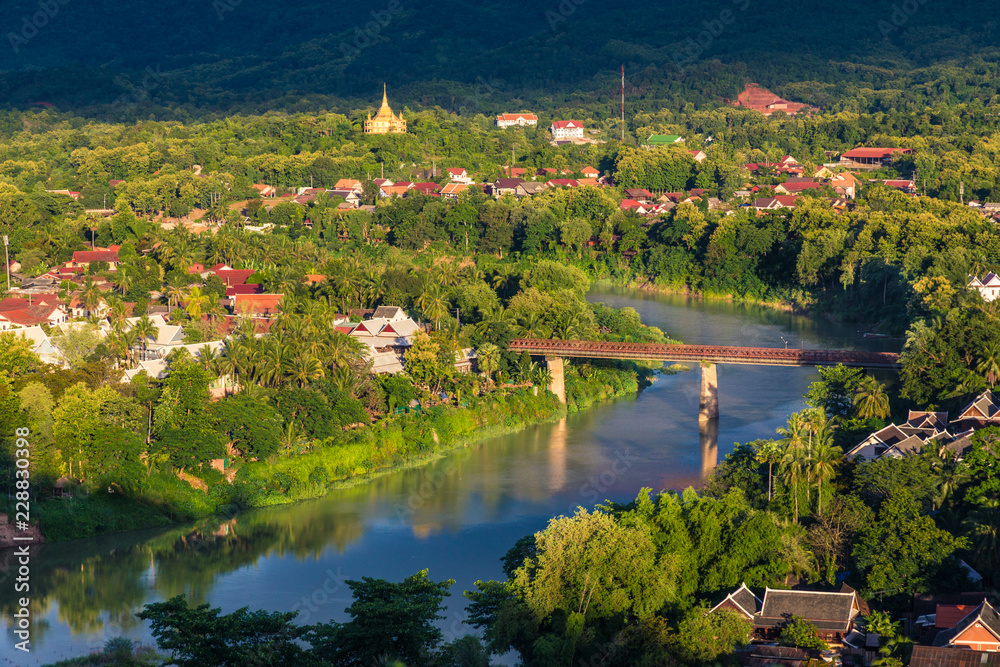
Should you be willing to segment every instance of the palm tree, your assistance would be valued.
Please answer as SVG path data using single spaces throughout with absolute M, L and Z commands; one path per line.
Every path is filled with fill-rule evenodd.
M 799 511 L 798 502 L 797 483 L 803 471 L 804 435 L 806 429 L 805 420 L 797 413 L 792 413 L 785 427 L 779 427 L 776 432 L 784 437 L 779 441 L 783 448 L 781 460 L 782 469 L 787 479 L 791 481 L 793 487 L 794 503 L 794 519 L 797 524 Z
M 416 299 L 416 305 L 421 308 L 425 317 L 435 322 L 435 329 L 439 328 L 440 319 L 448 314 L 450 306 L 450 300 L 446 291 L 438 285 L 432 285 Z
M 885 389 L 885 385 L 880 383 L 872 376 L 866 375 L 861 380 L 853 400 L 855 406 L 858 406 L 860 416 L 864 419 L 875 417 L 884 418 L 889 416 L 889 399 Z
M 318 359 L 304 352 L 300 352 L 291 362 L 289 367 L 290 377 L 297 383 L 299 387 L 304 387 L 313 380 L 324 376 L 324 370 L 322 365 Z
M 767 440 L 756 451 L 756 457 L 759 463 L 767 463 L 768 467 L 768 501 L 770 502 L 772 498 L 772 468 L 774 463 L 780 463 L 782 456 L 782 450 L 779 444 L 773 440 Z
M 514 283 L 517 276 L 517 270 L 512 264 L 504 264 L 497 269 L 493 279 L 493 287 L 496 289 L 501 289 L 505 298 L 507 297 L 510 286 Z
M 126 294 L 136 282 L 136 278 L 133 272 L 127 269 L 119 269 L 116 274 L 114 282 L 116 288 L 120 291 L 122 295 Z
M 822 516 L 822 485 L 824 480 L 832 478 L 835 473 L 835 465 L 842 457 L 842 452 L 841 448 L 833 446 L 828 442 L 820 441 L 815 448 L 812 455 L 811 470 L 818 483 L 818 508 L 817 512 L 818 516 Z
M 159 331 L 148 316 L 145 314 L 133 325 L 132 329 L 135 333 L 139 344 L 141 344 L 144 354 L 148 348 L 148 340 L 157 338 Z
M 210 297 L 202 293 L 200 286 L 193 287 L 188 295 L 188 302 L 186 307 L 186 311 L 191 318 L 200 318 L 206 305 L 209 301 Z
M 219 356 L 210 346 L 206 344 L 199 348 L 198 364 L 210 374 L 216 377 L 220 376 L 221 360 Z
M 500 351 L 499 347 L 491 343 L 483 343 L 477 350 L 477 365 L 480 372 L 486 375 L 488 381 L 492 381 L 492 373 L 499 369 Z
M 83 281 L 80 297 L 89 317 L 97 308 L 102 300 L 102 294 L 97 284 L 91 276 L 87 276 Z
M 991 389 L 1000 381 L 1000 344 L 993 342 L 985 346 L 984 355 L 976 368 L 977 372 L 984 376 Z
M 177 307 L 185 297 L 185 287 L 178 285 L 169 285 L 166 289 L 166 293 L 168 301 L 168 312 L 172 311 L 172 307 Z

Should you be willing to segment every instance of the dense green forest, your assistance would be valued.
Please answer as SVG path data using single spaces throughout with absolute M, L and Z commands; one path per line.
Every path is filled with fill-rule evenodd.
M 88 3 L 17 0 L 7 9 L 0 63 L 0 98 L 20 109 L 42 102 L 67 110 L 87 111 L 117 119 L 174 117 L 215 112 L 334 109 L 341 112 L 376 103 L 381 81 L 399 92 L 399 103 L 413 108 L 437 105 L 466 115 L 499 113 L 507 106 L 588 110 L 588 117 L 617 117 L 619 66 L 625 64 L 633 113 L 711 103 L 736 95 L 745 80 L 757 81 L 790 98 L 830 108 L 905 109 L 980 99 L 987 104 L 996 97 L 997 28 L 986 0 L 949 5 L 918 0 L 821 6 L 795 16 L 795 31 L 789 35 L 785 5 L 774 0 L 721 2 L 711 7 L 692 2 L 638 3 L 616 6 L 578 0 L 543 3 L 431 3 L 415 0 L 341 4 L 333 17 L 327 5 L 310 0 L 277 7 L 262 0 L 223 0 L 174 6 L 100 0 Z

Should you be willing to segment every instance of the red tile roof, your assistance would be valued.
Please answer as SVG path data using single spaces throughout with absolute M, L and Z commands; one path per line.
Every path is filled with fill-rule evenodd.
M 576 120 L 565 120 L 561 121 L 554 121 L 551 126 L 558 129 L 569 128 L 582 128 L 584 124 L 580 121 Z
M 939 628 L 948 629 L 955 627 L 956 625 L 977 607 L 977 605 L 965 604 L 967 605 L 949 604 L 937 604 L 936 611 L 935 627 Z
M 264 294 L 264 289 L 262 284 L 241 284 L 228 287 L 226 289 L 226 297 L 232 297 L 239 294 L 245 295 L 250 294 Z
M 853 149 L 844 153 L 842 157 L 853 158 L 869 158 L 886 159 L 897 153 L 907 154 L 912 153 L 912 149 L 902 148 L 866 148 L 862 147 Z
M 110 263 L 119 263 L 119 257 L 117 249 L 112 250 L 74 251 L 72 262 L 76 263 L 86 263 L 103 261 Z
M 214 272 L 222 281 L 227 286 L 243 285 L 255 272 L 254 270 L 246 270 L 224 269 Z
M 547 182 L 552 187 L 576 187 L 578 184 L 576 180 L 572 179 L 552 179 Z
M 276 314 L 280 312 L 280 303 L 284 294 L 238 294 L 233 296 L 234 302 L 234 310 L 236 314 L 247 314 L 270 315 Z

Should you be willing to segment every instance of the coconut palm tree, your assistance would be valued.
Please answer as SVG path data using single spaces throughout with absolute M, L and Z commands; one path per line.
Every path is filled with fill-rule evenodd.
M 319 360 L 312 356 L 304 352 L 300 352 L 291 362 L 288 369 L 291 379 L 295 381 L 299 387 L 304 387 L 313 380 L 318 379 L 324 376 L 324 371 L 323 366 Z
M 492 283 L 494 288 L 502 290 L 504 298 L 507 298 L 510 287 L 516 280 L 518 276 L 517 268 L 510 264 L 505 264 L 496 269 Z
M 185 299 L 186 291 L 184 287 L 180 285 L 168 285 L 166 288 L 165 293 L 167 297 L 168 307 L 168 312 L 171 312 L 173 307 L 177 307 Z
M 450 301 L 448 293 L 438 285 L 430 285 L 416 300 L 416 305 L 421 308 L 425 317 L 435 322 L 435 329 L 439 328 L 440 319 L 448 314 L 450 306 Z
M 499 347 L 491 343 L 484 343 L 476 350 L 477 360 L 477 365 L 480 372 L 486 375 L 488 381 L 492 382 L 492 375 L 499 367 L 500 355 L 500 351 Z
M 836 472 L 835 465 L 843 456 L 841 448 L 833 446 L 828 441 L 822 440 L 813 448 L 811 464 L 811 471 L 818 484 L 818 507 L 817 512 L 818 516 L 822 516 L 822 485 L 824 480 L 832 478 Z
M 993 342 L 986 346 L 982 357 L 975 370 L 985 378 L 991 389 L 996 386 L 1000 379 L 1000 344 Z
M 200 318 L 209 302 L 211 298 L 207 295 L 203 294 L 200 287 L 196 286 L 191 289 L 188 295 L 186 310 L 187 314 L 193 318 Z
M 159 330 L 147 315 L 145 314 L 133 325 L 132 329 L 135 333 L 137 337 L 137 341 L 141 346 L 145 354 L 148 348 L 148 342 L 150 339 L 154 340 L 157 338 Z
M 88 317 L 97 309 L 103 298 L 101 291 L 97 284 L 91 276 L 87 276 L 84 280 L 80 294 L 80 299 L 84 306 Z
M 797 486 L 798 481 L 801 477 L 804 467 L 804 459 L 805 441 L 807 428 L 804 420 L 799 413 L 792 413 L 785 427 L 779 427 L 776 432 L 784 437 L 779 441 L 783 448 L 781 460 L 782 470 L 787 480 L 791 482 L 793 489 L 795 522 L 797 523 L 799 512 Z
M 772 472 L 773 464 L 780 462 L 783 454 L 781 446 L 773 440 L 769 440 L 764 442 L 756 451 L 756 457 L 759 463 L 767 463 L 768 467 L 768 501 L 770 502 L 772 498 Z
M 880 383 L 872 376 L 866 375 L 861 380 L 853 400 L 854 404 L 859 410 L 859 415 L 864 419 L 875 417 L 884 418 L 890 416 L 889 399 L 885 389 L 885 385 Z

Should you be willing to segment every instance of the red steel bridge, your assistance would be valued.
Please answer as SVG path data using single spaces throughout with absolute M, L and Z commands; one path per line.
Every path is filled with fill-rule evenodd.
M 511 342 L 509 349 L 516 352 L 526 352 L 531 355 L 557 357 L 604 358 L 685 362 L 705 362 L 717 364 L 766 365 L 783 366 L 833 366 L 840 364 L 850 367 L 879 368 L 895 370 L 899 368 L 899 354 L 883 352 L 716 346 L 610 342 L 602 341 L 523 339 L 516 339 Z

